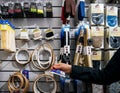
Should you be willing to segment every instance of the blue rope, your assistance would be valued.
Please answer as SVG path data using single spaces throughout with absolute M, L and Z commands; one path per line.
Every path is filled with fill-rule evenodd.
M 78 6 L 78 18 L 81 22 L 85 17 L 85 2 L 82 0 L 80 0 L 80 2 Z

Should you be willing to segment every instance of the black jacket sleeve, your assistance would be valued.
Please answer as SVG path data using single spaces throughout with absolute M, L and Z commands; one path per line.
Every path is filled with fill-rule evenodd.
M 88 83 L 94 83 L 99 84 L 108 85 L 119 80 L 120 80 L 120 49 L 118 49 L 115 53 L 111 59 L 105 67 L 106 68 L 104 68 L 100 70 L 88 67 L 74 66 L 73 64 L 72 69 L 70 75 L 70 77 L 74 79 L 78 79 Z

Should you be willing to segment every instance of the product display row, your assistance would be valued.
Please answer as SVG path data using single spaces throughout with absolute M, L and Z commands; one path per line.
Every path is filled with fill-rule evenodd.
M 16 2 L 8 2 L 0 4 L 0 15 L 4 18 L 41 18 L 46 17 L 50 18 L 53 17 L 52 2 L 46 2 L 45 6 L 46 5 L 45 7 L 42 0 L 41 2 L 22 2 L 24 3 Z

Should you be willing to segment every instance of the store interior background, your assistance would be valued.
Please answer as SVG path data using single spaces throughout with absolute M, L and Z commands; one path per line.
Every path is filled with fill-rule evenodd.
M 15 38 L 16 42 L 16 48 L 17 50 L 21 48 L 23 48 L 28 49 L 28 50 L 31 54 L 37 46 L 38 47 L 41 44 L 45 42 L 46 42 L 50 43 L 54 50 L 56 56 L 59 58 L 60 54 L 60 33 L 62 25 L 61 16 L 61 10 L 62 0 L 51 0 L 52 4 L 53 12 L 53 17 L 51 18 L 43 17 L 45 18 L 10 18 L 8 19 L 11 23 L 15 25 L 16 29 L 15 28 L 16 34 Z M 28 64 L 24 67 L 17 64 L 14 55 L 15 57 L 15 53 L 10 53 L 5 51 L 1 49 L 0 50 L 0 93 L 8 93 L 7 82 L 7 81 L 9 78 L 9 76 L 15 72 L 19 71 L 22 69 L 30 70 L 29 71 L 29 75 L 30 87 L 27 93 L 33 93 L 32 86 L 33 88 L 33 83 L 36 77 L 40 74 L 44 73 L 44 71 L 36 70 L 38 69 L 32 70 L 30 66 L 32 64 L 30 63 Z M 99 85 L 94 85 L 93 88 L 93 93 L 119 93 L 120 89 L 120 85 L 119 82 L 115 82 L 117 83 L 114 83 L 109 86 L 107 86 L 106 91 L 103 92 L 103 86 Z M 72 18 L 70 19 L 71 33 L 70 41 L 71 45 L 71 60 L 73 60 L 74 56 L 75 47 L 74 30 L 76 28 L 74 25 L 74 19 Z M 29 31 L 30 40 L 28 41 L 24 41 L 19 38 L 20 32 L 20 30 L 22 26 L 28 27 Z M 31 38 L 32 30 L 36 28 L 36 26 L 40 26 L 39 27 L 42 31 L 42 36 L 43 36 L 42 40 L 39 40 L 35 41 Z M 54 39 L 49 41 L 45 40 L 45 35 L 44 30 L 48 28 L 50 26 L 51 26 L 55 35 L 55 37 Z M 85 19 L 88 20 L 89 20 L 88 13 L 87 14 L 89 7 L 90 3 L 89 0 L 84 1 L 86 2 L 85 9 L 86 7 L 86 15 Z M 57 91 L 58 93 L 60 92 L 62 93 L 60 89 L 60 84 L 59 77 L 57 76 L 55 76 L 55 78 L 57 82 Z M 103 50 L 105 49 L 100 49 L 100 50 L 103 54 L 103 58 L 101 62 L 102 65 L 106 64 L 104 57 L 106 51 Z M 70 87 L 71 87 L 69 91 L 72 93 L 73 91 L 73 86 L 71 83 Z M 96 0 L 100 3 L 104 3 L 105 5 L 105 0 Z M 4 1 L 5 2 L 11 1 L 9 0 L 0 0 L 0 2 Z M 17 1 L 23 2 L 25 1 L 23 0 L 19 0 Z M 16 2 L 16 0 L 11 0 L 15 2 Z M 107 50 L 109 51 L 113 51 L 113 50 Z M 28 0 L 29 1 L 34 1 L 32 0 Z M 120 6 L 118 5 L 117 5 L 118 7 Z M 115 49 L 114 51 L 116 50 L 118 49 Z M 113 6 L 115 5 L 114 3 Z M 26 2 L 27 0 L 25 0 Z M 48 0 L 44 0 L 46 1 Z M 45 6 L 44 8 L 46 8 Z

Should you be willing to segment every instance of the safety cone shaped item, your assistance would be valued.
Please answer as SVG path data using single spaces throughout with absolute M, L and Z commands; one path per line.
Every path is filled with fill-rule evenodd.
M 92 67 L 91 52 L 91 42 L 92 44 L 91 37 L 91 33 L 89 28 L 86 28 L 84 34 L 84 58 L 85 66 L 90 67 Z
M 74 59 L 74 65 L 83 65 L 83 58 L 84 60 L 83 55 L 83 43 L 84 29 L 85 29 L 84 26 L 80 26 L 79 30 L 78 28 L 79 35 L 77 37 L 79 38 L 76 39 L 77 41 L 75 54 Z M 77 33 L 76 32 L 76 34 L 77 34 Z

